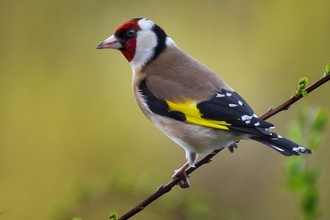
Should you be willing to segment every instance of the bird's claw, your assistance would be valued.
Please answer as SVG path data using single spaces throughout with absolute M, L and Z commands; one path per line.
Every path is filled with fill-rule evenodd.
M 183 167 L 177 170 L 175 170 L 174 175 L 172 177 L 173 179 L 177 179 L 179 180 L 178 185 L 182 188 L 189 188 L 190 186 L 190 184 L 188 180 L 189 176 L 187 175 L 185 171 L 186 171 L 185 167 Z
M 189 188 L 190 186 L 190 184 L 188 180 L 189 176 L 187 175 L 185 171 L 177 170 L 176 170 L 174 175 L 172 177 L 173 179 L 177 179 L 179 180 L 178 185 L 182 188 Z
M 190 183 L 186 177 L 185 179 L 181 179 L 178 183 L 179 186 L 184 189 L 187 188 L 188 188 L 190 187 Z

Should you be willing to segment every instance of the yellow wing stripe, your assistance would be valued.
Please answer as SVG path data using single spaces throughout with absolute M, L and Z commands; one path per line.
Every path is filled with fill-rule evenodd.
M 184 114 L 186 118 L 186 122 L 203 126 L 213 128 L 221 129 L 225 130 L 229 130 L 228 126 L 232 125 L 230 124 L 225 121 L 220 121 L 202 118 L 202 115 L 197 107 L 196 102 L 194 101 L 189 101 L 182 103 L 175 103 L 168 101 L 166 101 L 171 111 L 176 111 L 180 112 Z

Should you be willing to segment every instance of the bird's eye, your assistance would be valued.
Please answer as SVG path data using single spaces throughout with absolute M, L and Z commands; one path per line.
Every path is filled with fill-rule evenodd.
M 136 30 L 132 28 L 128 29 L 126 32 L 126 36 L 130 38 L 134 37 L 136 34 Z

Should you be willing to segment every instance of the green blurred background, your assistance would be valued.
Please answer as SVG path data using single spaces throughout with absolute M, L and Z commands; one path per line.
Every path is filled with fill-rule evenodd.
M 185 162 L 184 151 L 155 128 L 142 114 L 135 103 L 131 90 L 131 69 L 124 57 L 117 51 L 95 50 L 97 45 L 112 34 L 118 25 L 131 18 L 138 17 L 148 17 L 161 26 L 182 49 L 214 70 L 251 104 L 259 116 L 271 106 L 276 106 L 292 95 L 300 77 L 307 76 L 312 83 L 320 78 L 326 64 L 330 62 L 330 1 L 262 1 L 258 0 L 210 1 L 71 1 L 25 1 L 13 0 L 0 2 L 0 46 L 1 50 L 0 99 L 0 219 L 71 219 L 76 216 L 85 219 L 106 219 L 111 210 L 123 214 L 160 186 L 170 180 L 173 171 Z M 206 219 L 300 219 L 299 205 L 295 196 L 284 190 L 283 163 L 286 158 L 272 150 L 254 142 L 242 141 L 234 154 L 224 151 L 215 157 L 212 163 L 200 169 L 190 177 L 192 188 L 185 190 L 176 188 L 140 213 L 133 219 L 195 219 L 202 213 Z M 329 109 L 330 103 L 328 93 L 330 85 L 325 85 L 285 112 L 274 117 L 269 120 L 277 125 L 276 131 L 285 136 L 288 123 L 302 106 L 319 105 Z M 323 173 L 320 184 L 323 219 L 330 219 L 329 165 L 328 136 L 319 151 L 310 156 L 312 161 L 322 167 Z

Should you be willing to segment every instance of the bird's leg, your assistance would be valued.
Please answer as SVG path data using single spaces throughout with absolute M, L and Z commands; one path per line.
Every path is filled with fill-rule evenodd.
M 174 179 L 178 178 L 179 180 L 179 182 L 178 183 L 181 188 L 189 188 L 190 186 L 190 182 L 189 184 L 188 177 L 190 177 L 186 174 L 186 170 L 190 167 L 189 163 L 184 164 L 181 168 L 180 168 L 174 171 L 174 175 L 171 177 Z
M 189 188 L 190 186 L 188 179 L 189 176 L 186 174 L 186 170 L 190 167 L 195 167 L 195 164 L 197 160 L 198 155 L 197 153 L 186 150 L 186 157 L 188 162 L 178 170 L 175 170 L 175 174 L 171 177 L 175 178 L 179 178 L 179 183 L 178 183 L 181 188 Z

